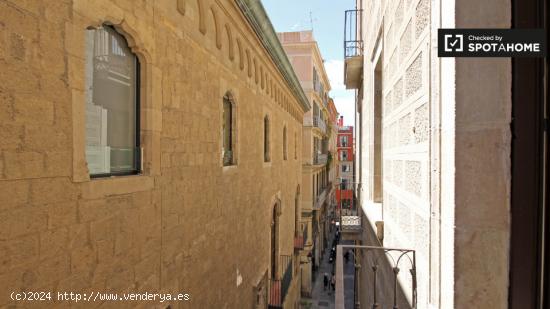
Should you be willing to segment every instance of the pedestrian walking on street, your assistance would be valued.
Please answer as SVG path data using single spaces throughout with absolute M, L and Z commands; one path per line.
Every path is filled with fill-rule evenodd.
M 332 290 L 335 290 L 335 276 L 336 275 L 332 274 L 331 285 Z
M 349 251 L 346 251 L 345 255 L 344 253 L 345 263 L 347 264 L 349 260 Z
M 329 283 L 329 278 L 328 273 L 325 272 L 324 275 L 324 290 L 326 290 Z

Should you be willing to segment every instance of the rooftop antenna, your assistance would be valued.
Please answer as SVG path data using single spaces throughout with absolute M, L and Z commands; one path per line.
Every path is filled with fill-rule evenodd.
M 313 15 L 311 10 L 309 13 L 311 28 L 312 32 L 314 29 L 314 22 L 317 21 L 316 17 L 314 20 Z

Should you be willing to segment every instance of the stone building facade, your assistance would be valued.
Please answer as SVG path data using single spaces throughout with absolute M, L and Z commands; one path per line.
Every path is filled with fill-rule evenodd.
M 294 241 L 301 215 L 300 206 L 305 189 L 302 184 L 302 119 L 310 106 L 259 1 L 251 0 L 198 1 L 194 0 L 150 1 L 113 0 L 17 1 L 0 1 L 0 306 L 73 307 L 71 302 L 18 303 L 10 299 L 11 291 L 178 293 L 189 293 L 188 302 L 117 302 L 117 307 L 226 308 L 265 308 L 267 303 L 296 309 L 299 298 L 299 260 Z M 88 101 L 89 79 L 88 52 L 98 53 L 98 49 L 88 49 L 87 31 L 107 29 L 120 39 L 109 43 L 105 56 L 133 55 L 137 81 L 134 94 L 137 145 L 134 175 L 91 177 L 90 136 Z M 225 99 L 230 100 L 231 146 L 225 145 Z M 132 84 L 123 73 L 109 72 L 110 79 L 126 85 Z M 110 302 L 93 302 L 90 307 L 112 307 Z M 276 297 L 286 288 L 284 304 Z M 116 159 L 110 151 L 111 168 Z M 114 125 L 106 129 L 110 135 Z M 96 36 L 95 43 L 104 38 Z
M 333 188 L 330 186 L 328 160 L 329 155 L 328 148 L 331 129 L 328 92 L 331 88 L 320 51 L 311 31 L 300 31 L 298 32 L 285 32 L 277 34 L 280 40 L 312 107 L 304 116 L 303 129 L 302 169 L 303 175 L 302 182 L 303 186 L 302 197 L 302 219 L 307 228 L 309 237 L 305 249 L 302 253 L 302 290 L 305 295 L 311 295 L 312 282 L 314 273 L 320 262 L 321 254 L 326 245 L 324 221 L 327 213 L 327 202 Z
M 437 58 L 437 28 L 511 28 L 512 1 L 492 1 L 364 0 L 357 2 L 357 29 L 347 41 L 355 45 L 346 56 L 345 81 L 349 89 L 357 89 L 357 139 L 356 176 L 360 184 L 357 193 L 363 213 L 363 235 L 361 244 L 416 250 L 417 301 L 419 308 L 508 308 L 511 249 L 511 159 L 513 140 L 511 132 L 512 84 L 511 60 L 507 58 Z M 362 267 L 358 301 L 363 309 L 372 307 L 372 256 L 360 253 Z M 389 268 L 380 272 L 379 305 L 384 308 L 393 305 L 393 271 Z M 399 308 L 408 307 L 413 299 L 412 280 L 407 266 L 402 266 L 400 274 L 401 294 Z

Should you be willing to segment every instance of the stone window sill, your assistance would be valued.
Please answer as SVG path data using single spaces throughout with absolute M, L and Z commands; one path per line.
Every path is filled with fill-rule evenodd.
M 81 187 L 82 197 L 86 199 L 96 199 L 111 195 L 116 195 L 125 194 L 149 190 L 154 188 L 154 181 L 153 177 L 146 175 L 131 175 L 129 176 L 120 176 L 104 178 L 96 178 L 80 184 Z

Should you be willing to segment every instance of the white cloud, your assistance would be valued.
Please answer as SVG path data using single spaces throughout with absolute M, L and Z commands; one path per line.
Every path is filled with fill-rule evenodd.
M 351 95 L 336 96 L 333 98 L 335 103 L 336 108 L 339 114 L 344 117 L 344 125 L 350 125 L 355 126 L 355 97 L 353 92 L 351 92 Z

